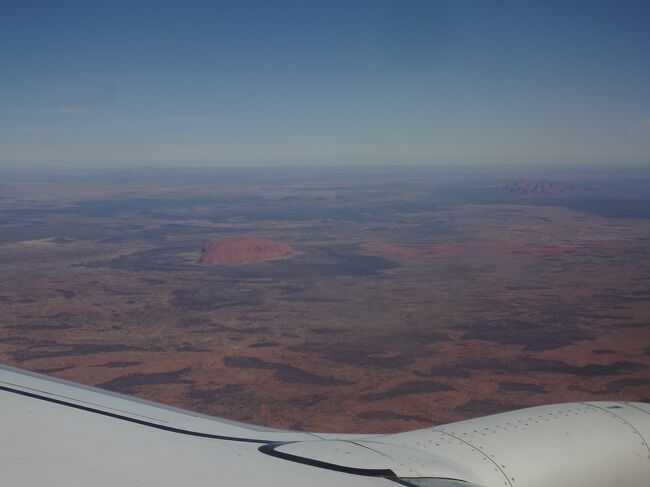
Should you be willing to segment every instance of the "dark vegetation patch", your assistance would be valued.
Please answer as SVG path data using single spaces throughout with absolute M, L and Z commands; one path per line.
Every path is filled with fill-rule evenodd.
M 146 284 L 153 285 L 158 285 L 165 284 L 166 281 L 162 279 L 156 278 L 151 278 L 144 277 L 139 279 Z
M 180 322 L 185 326 L 191 326 L 189 327 L 204 325 L 208 325 L 211 323 L 205 318 L 199 317 L 185 316 L 181 318 Z
M 67 365 L 69 366 L 55 367 L 53 368 L 35 369 L 34 372 L 43 374 L 47 374 L 54 373 L 73 369 L 76 367 L 73 365 Z
M 0 343 L 8 344 L 20 349 L 20 351 L 32 348 L 56 347 L 59 345 L 56 341 L 48 339 L 37 339 L 25 336 L 9 336 L 0 338 Z M 16 362 L 16 352 L 7 352 Z
M 389 369 L 399 368 L 412 363 L 414 359 L 413 357 L 404 355 L 384 356 L 385 348 L 360 348 L 354 344 L 342 342 L 336 343 L 307 343 L 301 344 L 289 347 L 290 350 L 305 353 L 317 353 L 322 357 L 332 362 L 341 363 L 364 367 L 384 368 Z
M 46 318 L 54 320 L 67 320 L 71 318 L 73 314 L 65 312 L 59 312 L 61 313 L 57 313 L 49 315 L 44 315 L 43 318 Z M 28 315 L 26 316 L 20 316 L 23 318 L 32 318 Z
M 289 347 L 290 350 L 305 353 L 317 353 L 322 357 L 332 362 L 349 364 L 363 367 L 386 368 L 386 369 L 399 368 L 413 363 L 417 355 L 413 350 L 419 350 L 423 344 L 427 344 L 451 340 L 445 332 L 429 332 L 403 331 L 382 335 L 365 337 L 363 343 L 353 342 L 307 342 Z
M 258 306 L 261 302 L 257 293 L 251 292 L 235 292 L 237 290 L 227 291 L 219 287 L 206 285 L 205 287 L 194 289 L 177 289 L 172 292 L 174 297 L 173 304 L 178 307 L 186 309 L 204 311 L 210 311 L 232 307 L 247 306 Z
M 607 194 L 585 194 L 555 197 L 532 197 L 528 196 L 516 198 L 517 204 L 521 204 L 562 207 L 577 211 L 595 214 L 610 218 L 650 218 L 650 205 L 647 198 L 640 195 L 634 195 L 635 197 L 617 195 L 609 193 Z M 507 198 L 500 199 L 496 197 L 489 202 L 494 203 L 507 203 L 512 201 Z
M 379 337 L 375 339 L 379 345 L 389 343 L 394 346 L 397 346 L 410 353 L 414 347 L 418 347 L 424 344 L 430 344 L 438 342 L 443 342 L 452 340 L 451 339 L 446 332 L 437 332 L 401 331 L 399 332 L 391 333 L 383 337 Z
M 376 275 L 380 272 L 398 267 L 397 263 L 382 257 L 368 256 L 361 254 L 356 246 L 344 245 L 332 245 L 328 246 L 311 247 L 289 259 L 285 259 L 261 261 L 238 266 L 213 266 L 205 270 L 212 275 L 232 279 L 254 279 L 265 278 L 283 281 L 306 280 L 310 282 L 319 278 L 342 276 L 354 276 L 358 277 Z M 327 301 L 325 299 L 302 295 L 297 291 L 284 299 L 296 301 L 317 302 Z
M 234 331 L 234 329 L 225 325 L 217 323 L 208 323 L 212 331 L 218 333 L 223 333 L 231 331 Z
M 205 404 L 214 404 L 223 400 L 227 396 L 231 396 L 234 394 L 242 392 L 246 389 L 243 384 L 228 384 L 221 387 L 205 389 L 192 386 L 186 394 L 188 398 L 199 401 Z
M 203 235 L 207 236 L 211 235 L 215 230 L 211 227 L 205 227 L 172 223 L 150 228 L 139 229 L 132 231 L 123 231 L 117 234 L 101 239 L 100 243 L 109 243 L 113 244 L 126 243 L 136 241 L 152 241 L 161 243 L 166 238 L 181 235 L 185 236 L 190 235 Z
M 630 322 L 626 323 L 618 324 L 617 327 L 624 328 L 636 329 L 641 328 L 649 328 L 650 330 L 650 322 Z
M 175 347 L 176 352 L 210 352 L 214 351 L 212 349 L 204 348 L 199 347 L 189 342 L 184 342 Z
M 473 399 L 453 409 L 458 413 L 470 417 L 480 416 L 500 413 L 528 407 L 527 405 L 506 404 L 491 400 L 483 399 Z
M 629 387 L 637 387 L 650 385 L 650 379 L 642 378 L 627 378 L 623 379 L 619 379 L 608 383 L 605 387 L 606 393 L 620 393 L 624 388 Z
M 603 320 L 626 320 L 630 319 L 630 315 L 616 315 L 612 314 L 594 313 L 581 313 L 576 316 L 592 319 Z
M 587 364 L 583 366 L 576 366 L 560 361 L 534 358 L 525 356 L 505 360 L 497 359 L 479 359 L 469 360 L 460 364 L 468 369 L 483 370 L 487 370 L 499 373 L 515 374 L 540 373 L 563 374 L 582 376 L 585 377 L 615 375 L 623 373 L 632 372 L 644 369 L 646 366 L 640 363 L 625 361 L 617 361 L 610 364 Z
M 192 382 L 181 378 L 192 370 L 189 367 L 173 371 L 153 373 L 136 373 L 120 376 L 116 378 L 96 385 L 98 387 L 116 392 L 127 393 L 133 393 L 141 386 L 165 384 L 191 384 Z
M 114 295 L 131 297 L 136 296 L 140 296 L 143 294 L 142 291 L 136 290 L 117 289 L 106 286 L 104 286 L 100 289 L 108 294 Z
M 227 198 L 215 196 L 187 196 L 189 197 L 165 198 L 124 198 L 80 200 L 76 202 L 74 206 L 49 210 L 50 213 L 56 213 L 87 216 L 98 218 L 111 218 L 119 215 L 136 214 L 147 217 L 156 218 L 167 215 L 174 210 L 183 210 L 197 206 L 220 205 L 236 202 L 236 198 Z M 45 214 L 41 209 L 33 216 Z
M 32 222 L 23 221 L 21 225 L 3 228 L 3 230 L 0 234 L 0 242 L 17 242 L 29 240 L 51 239 L 55 243 L 71 243 L 77 240 L 95 240 L 104 237 L 107 230 L 105 226 L 89 222 L 85 222 L 81 225 L 73 219 L 63 220 L 52 220 Z
M 344 333 L 346 329 L 340 328 L 319 327 L 321 328 L 313 328 L 311 329 L 312 333 L 319 335 L 328 335 Z
M 112 353 L 135 351 L 164 351 L 160 348 L 146 348 L 129 346 L 122 344 L 71 344 L 61 343 L 50 340 L 35 340 L 27 339 L 21 342 L 22 349 L 11 353 L 12 358 L 17 362 L 22 362 L 36 359 L 62 357 L 81 356 L 93 354 Z
M 357 248 L 353 248 L 336 246 L 327 248 L 324 252 L 333 260 L 332 267 L 335 275 L 354 276 L 363 276 L 374 275 L 380 272 L 398 267 L 400 266 L 389 259 L 380 257 L 370 256 L 360 254 Z
M 243 328 L 231 328 L 232 331 L 235 331 L 239 333 L 255 335 L 256 334 L 263 334 L 269 331 L 269 327 L 267 326 L 262 325 L 262 326 Z
M 415 370 L 414 375 L 421 377 L 455 377 L 466 378 L 471 375 L 468 371 L 460 366 L 433 366 L 428 372 L 416 371 Z
M 315 394 L 305 397 L 291 397 L 288 401 L 293 407 L 297 407 L 304 408 L 310 407 L 320 403 L 328 398 L 328 396 L 323 394 Z
M 609 307 L 613 307 L 617 305 L 624 305 L 631 304 L 639 302 L 645 302 L 650 301 L 650 296 L 634 296 L 625 294 L 607 293 L 597 293 L 591 295 L 591 299 L 592 298 L 601 302 L 605 305 Z
M 0 302 L 7 302 L 11 301 L 11 297 L 6 295 L 0 295 Z
M 77 294 L 73 291 L 62 289 L 57 289 L 55 290 L 59 293 L 67 300 L 74 298 L 76 295 Z
M 211 323 L 211 327 L 213 331 L 220 333 L 229 332 L 240 334 L 249 335 L 261 335 L 266 333 L 269 331 L 269 327 L 265 325 L 262 325 L 254 327 L 244 327 L 242 328 L 229 326 L 221 324 L 217 324 Z
M 65 330 L 73 328 L 73 326 L 69 324 L 65 323 L 59 324 L 34 324 L 14 325 L 8 326 L 5 328 L 18 331 L 30 331 L 35 330 L 46 331 Z
M 545 286 L 505 286 L 505 289 L 509 291 L 528 291 L 545 290 L 549 290 L 553 289 Z
M 287 302 L 308 303 L 340 303 L 346 301 L 343 299 L 339 299 L 319 297 L 314 297 L 299 295 L 293 295 L 290 297 L 286 297 L 282 300 Z
M 301 285 L 297 284 L 285 284 L 287 285 L 282 285 L 277 288 L 277 289 L 285 294 L 289 295 L 301 293 L 305 291 L 305 287 Z
M 593 349 L 592 352 L 593 353 L 597 355 L 611 354 L 615 354 L 616 353 L 614 350 L 608 349 Z
M 277 378 L 284 382 L 328 386 L 352 385 L 351 382 L 330 377 L 317 375 L 291 365 L 269 362 L 254 357 L 238 356 L 230 356 L 224 358 L 224 363 L 227 367 L 245 369 L 262 369 L 274 371 Z
M 433 208 L 432 204 L 419 202 L 390 202 L 369 204 L 361 201 L 347 202 L 339 200 L 335 206 L 324 204 L 316 198 L 295 196 L 297 197 L 273 198 L 259 197 L 255 199 L 247 198 L 244 205 L 233 207 L 221 206 L 220 210 L 208 218 L 212 221 L 222 223 L 236 221 L 253 221 L 253 222 L 274 220 L 287 221 L 364 222 L 384 220 L 386 213 L 409 213 L 417 211 L 425 211 L 430 212 Z
M 570 384 L 567 386 L 567 390 L 572 391 L 582 392 L 593 393 L 599 393 L 596 391 L 592 391 L 587 389 L 581 385 L 577 384 Z
M 394 420 L 407 421 L 413 421 L 421 423 L 431 423 L 430 419 L 419 416 L 414 415 L 410 415 L 400 414 L 394 412 L 388 411 L 364 411 L 357 414 L 357 417 L 367 420 L 390 421 Z
M 258 348 L 275 347 L 280 346 L 280 343 L 275 341 L 259 341 L 248 346 L 251 348 Z
M 372 351 L 349 350 L 339 349 L 332 349 L 321 354 L 333 362 L 343 363 L 351 365 L 367 366 L 377 368 L 396 369 L 410 364 L 414 361 L 412 357 L 402 355 L 390 356 L 383 356 Z
M 167 246 L 125 254 L 111 259 L 102 259 L 89 262 L 83 264 L 84 267 L 95 268 L 109 268 L 133 271 L 186 271 L 188 268 L 188 263 L 185 258 L 180 255 L 197 249 L 189 245 L 182 246 L 178 245 L 173 246 Z
M 97 365 L 94 367 L 115 368 L 122 368 L 134 366 L 142 364 L 142 362 L 138 361 L 112 361 L 102 364 Z
M 484 340 L 503 345 L 523 345 L 528 351 L 540 351 L 562 347 L 583 340 L 590 340 L 596 338 L 593 331 L 567 323 L 548 322 L 542 325 L 518 320 L 504 320 L 499 322 L 493 322 L 474 325 L 463 335 L 463 339 L 471 339 Z
M 0 343 L 10 344 L 11 345 L 24 346 L 41 347 L 54 346 L 58 345 L 58 342 L 48 339 L 40 339 L 23 336 L 14 335 L 12 336 L 0 337 Z
M 517 393 L 518 392 L 541 393 L 545 391 L 545 386 L 542 384 L 536 384 L 516 382 L 504 381 L 499 383 L 499 392 L 503 392 L 508 393 L 513 392 Z
M 374 401 L 388 399 L 411 394 L 426 394 L 453 390 L 453 388 L 446 384 L 434 381 L 419 380 L 406 382 L 394 386 L 383 392 L 366 394 L 360 397 L 362 400 L 369 401 Z

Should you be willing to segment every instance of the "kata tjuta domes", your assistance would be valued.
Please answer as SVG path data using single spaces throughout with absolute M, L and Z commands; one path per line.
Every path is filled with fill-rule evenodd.
M 571 192 L 573 188 L 556 182 L 540 180 L 517 180 L 516 182 L 505 187 L 505 191 L 512 194 L 525 195 L 547 196 L 550 195 L 563 195 Z
M 203 246 L 200 263 L 208 265 L 220 265 L 237 264 L 278 258 L 291 255 L 296 251 L 288 244 L 254 236 L 237 236 L 232 238 L 217 239 L 206 242 Z

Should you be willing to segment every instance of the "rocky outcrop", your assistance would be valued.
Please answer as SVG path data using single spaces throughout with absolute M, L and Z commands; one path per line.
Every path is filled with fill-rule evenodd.
M 230 238 L 213 240 L 205 243 L 202 250 L 202 255 L 200 259 L 200 264 L 211 265 L 221 265 L 238 264 L 285 257 L 293 254 L 294 250 L 289 244 L 252 236 L 238 236 Z
M 556 182 L 541 180 L 519 180 L 505 187 L 505 191 L 509 193 L 521 195 L 536 195 L 540 196 L 547 195 L 562 195 L 570 192 L 571 188 Z

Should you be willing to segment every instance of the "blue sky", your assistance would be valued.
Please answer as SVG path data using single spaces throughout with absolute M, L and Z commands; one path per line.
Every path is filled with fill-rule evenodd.
M 0 16 L 0 165 L 190 165 L 297 164 L 302 165 L 388 163 L 650 163 L 650 1 L 608 1 L 434 1 L 239 1 L 235 2 L 55 1 L 3 0 Z

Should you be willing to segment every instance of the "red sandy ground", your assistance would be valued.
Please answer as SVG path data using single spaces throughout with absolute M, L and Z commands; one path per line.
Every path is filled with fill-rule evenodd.
M 607 385 L 620 378 L 642 381 L 646 379 L 650 358 L 644 351 L 649 339 L 649 330 L 645 328 L 612 329 L 593 340 L 580 341 L 561 348 L 536 352 L 525 352 L 520 345 L 502 345 L 482 340 L 463 338 L 463 331 L 446 331 L 450 339 L 432 343 L 414 363 L 398 368 L 376 370 L 355 365 L 328 363 L 315 354 L 305 355 L 283 347 L 249 348 L 258 336 L 246 336 L 242 341 L 230 342 L 226 348 L 185 353 L 125 351 L 74 356 L 74 368 L 64 368 L 71 362 L 69 357 L 35 359 L 29 362 L 29 368 L 82 383 L 99 384 L 135 373 L 152 374 L 183 370 L 180 378 L 157 384 L 153 383 L 119 390 L 145 398 L 220 416 L 283 428 L 292 427 L 309 430 L 377 433 L 413 429 L 524 406 L 556 402 L 595 400 L 637 400 L 649 391 L 648 386 L 608 393 Z M 646 366 L 624 374 L 578 375 L 557 371 L 502 370 L 494 365 L 516 362 L 527 358 L 547 360 L 578 367 L 596 364 L 606 365 L 621 361 L 630 361 Z M 223 366 L 225 356 L 254 357 L 274 364 L 291 364 L 312 373 L 348 381 L 345 385 L 313 384 L 284 381 L 272 370 Z M 365 394 L 381 392 L 411 381 L 433 381 L 449 385 L 450 389 L 437 392 L 408 392 L 379 400 L 364 400 Z M 505 381 L 542 385 L 543 393 L 501 392 L 498 384 Z M 204 402 L 194 400 L 189 393 L 193 390 L 222 391 L 212 400 Z M 134 361 L 135 367 L 109 368 L 102 365 L 112 361 Z M 448 369 L 447 373 L 429 375 L 428 371 L 438 367 Z M 40 332 L 42 338 L 56 338 L 57 331 Z M 608 349 L 608 354 L 594 354 L 593 349 Z M 475 359 L 481 359 L 482 367 L 470 366 Z M 228 390 L 229 385 L 242 385 L 242 389 Z M 286 338 L 287 344 L 303 340 Z M 387 357 L 400 352 L 388 349 Z M 466 370 L 467 374 L 453 374 L 457 370 Z

